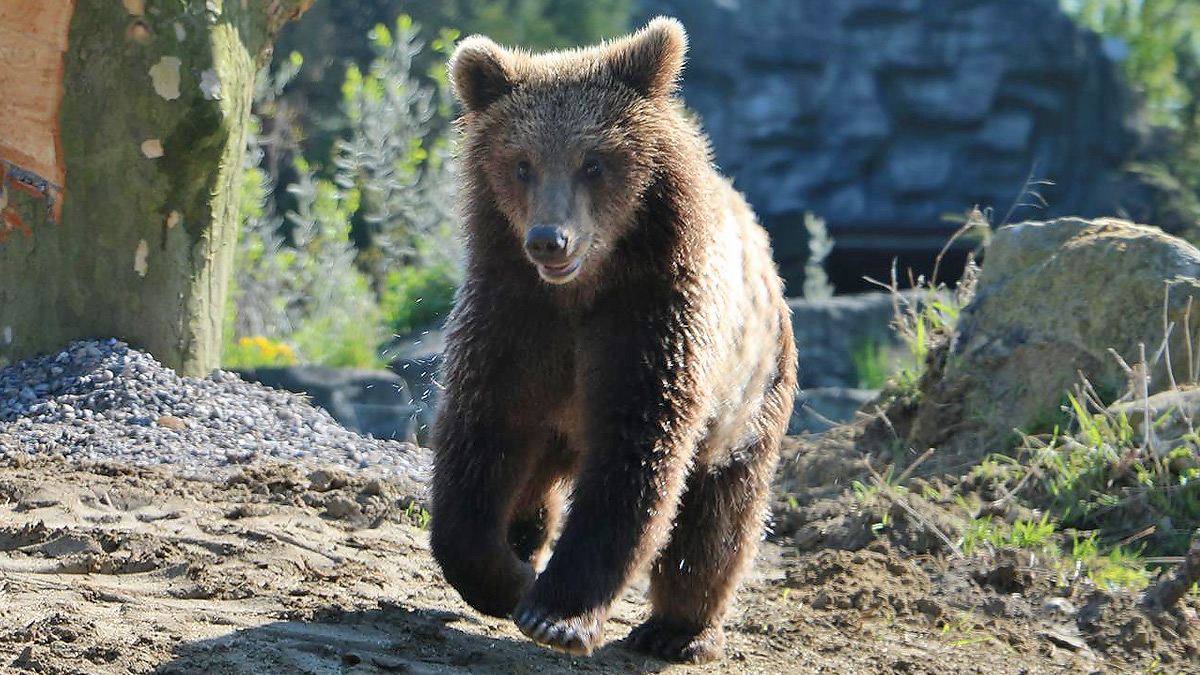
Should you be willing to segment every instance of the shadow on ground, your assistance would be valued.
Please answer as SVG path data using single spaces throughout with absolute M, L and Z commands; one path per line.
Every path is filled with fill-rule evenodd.
M 378 673 L 433 674 L 454 673 L 490 674 L 587 673 L 626 673 L 644 675 L 661 672 L 668 664 L 625 650 L 619 642 L 604 646 L 589 659 L 574 658 L 539 647 L 530 642 L 507 637 L 490 637 L 457 628 L 455 624 L 476 624 L 475 631 L 487 630 L 486 620 L 454 612 L 411 608 L 396 604 L 383 604 L 378 609 L 349 611 L 331 606 L 316 612 L 310 617 L 280 621 L 237 631 L 225 636 L 178 645 L 173 659 L 152 671 L 156 675 L 259 675 L 303 673 L 344 673 L 358 675 Z

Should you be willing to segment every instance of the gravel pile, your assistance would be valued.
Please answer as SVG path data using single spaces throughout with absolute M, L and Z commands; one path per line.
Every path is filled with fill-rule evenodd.
M 302 468 L 332 468 L 373 474 L 416 486 L 426 484 L 430 453 L 409 443 L 363 437 L 341 427 L 328 413 L 310 405 L 304 397 L 244 381 L 234 373 L 216 370 L 207 378 L 181 377 L 148 355 L 114 339 L 76 342 L 60 353 L 24 361 L 0 369 L 0 455 L 55 453 L 84 459 L 125 461 L 144 464 L 169 464 L 190 475 L 218 474 L 238 465 L 268 461 L 286 461 Z

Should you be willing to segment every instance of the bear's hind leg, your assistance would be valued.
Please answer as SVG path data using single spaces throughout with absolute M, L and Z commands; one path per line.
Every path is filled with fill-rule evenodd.
M 688 480 L 669 542 L 653 565 L 651 575 L 652 616 L 629 635 L 628 644 L 631 649 L 670 661 L 704 663 L 720 657 L 724 644 L 723 621 L 738 581 L 754 557 L 764 524 L 766 496 L 775 464 L 779 439 L 773 435 L 739 451 L 730 463 L 717 467 L 698 466 Z

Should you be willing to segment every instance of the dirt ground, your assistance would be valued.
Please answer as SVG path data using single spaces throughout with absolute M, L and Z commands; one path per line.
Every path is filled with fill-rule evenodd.
M 1133 609 L 1130 598 L 1080 590 L 1056 599 L 1017 556 L 958 563 L 931 556 L 905 558 L 880 541 L 856 552 L 828 550 L 803 554 L 787 542 L 767 543 L 728 623 L 727 656 L 715 665 L 696 667 L 672 665 L 629 652 L 618 642 L 647 613 L 642 580 L 624 596 L 606 630 L 611 642 L 590 658 L 573 658 L 543 649 L 524 639 L 510 623 L 476 615 L 443 581 L 428 551 L 421 509 L 386 483 L 328 473 L 306 476 L 284 466 L 247 470 L 222 481 L 183 479 L 165 470 L 38 459 L 0 465 L 0 673 L 94 674 L 449 673 L 508 674 L 563 673 L 985 673 L 1200 672 L 1193 652 L 1195 605 L 1152 621 Z

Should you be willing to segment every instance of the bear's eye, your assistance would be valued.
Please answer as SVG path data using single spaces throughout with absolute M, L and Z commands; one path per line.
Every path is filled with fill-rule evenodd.
M 585 161 L 583 168 L 583 176 L 589 180 L 593 180 L 601 176 L 603 169 L 600 161 L 594 158 L 590 158 Z
M 532 168 L 530 164 L 527 160 L 521 160 L 517 162 L 516 171 L 516 176 L 517 180 L 524 183 L 528 183 L 532 178 Z

